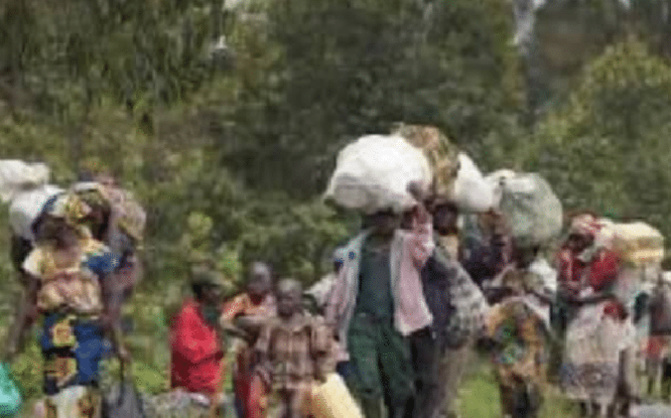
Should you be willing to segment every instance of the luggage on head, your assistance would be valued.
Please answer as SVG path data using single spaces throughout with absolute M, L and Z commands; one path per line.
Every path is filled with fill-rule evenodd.
M 488 181 L 494 186 L 497 206 L 507 218 L 512 230 L 512 234 L 518 244 L 522 246 L 543 246 L 559 236 L 563 223 L 563 209 L 560 201 L 547 181 L 537 173 L 517 173 L 507 170 L 500 170 L 488 176 Z
M 639 267 L 661 263 L 664 256 L 664 237 L 658 230 L 643 222 L 635 222 L 631 223 L 619 223 L 613 224 L 613 248 L 620 256 L 623 262 Z
M 458 154 L 459 168 L 454 184 L 453 199 L 461 211 L 479 213 L 488 211 L 494 207 L 495 203 L 493 186 L 485 179 L 481 172 L 471 158 L 463 152 Z
M 419 149 L 409 144 L 406 140 L 399 136 L 370 135 L 362 137 L 345 147 L 338 155 L 336 168 L 330 180 L 325 198 L 333 201 L 342 207 L 359 210 L 368 213 L 389 209 L 399 213 L 412 207 L 416 202 L 407 189 L 409 183 L 416 182 L 427 188 L 431 182 L 431 171 L 428 161 Z
M 433 190 L 436 194 L 444 196 L 451 196 L 454 192 L 454 183 L 458 175 L 459 167 L 458 149 L 439 129 L 432 126 L 399 124 L 393 128 L 392 134 L 401 136 L 414 146 L 421 150 L 427 159 L 430 165 L 432 173 L 432 182 Z

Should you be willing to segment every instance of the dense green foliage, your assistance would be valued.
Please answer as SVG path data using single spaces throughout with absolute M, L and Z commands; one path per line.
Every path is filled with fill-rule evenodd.
M 535 125 L 526 125 L 524 77 L 512 38 L 512 14 L 509 2 L 494 0 L 411 1 L 407 0 L 258 0 L 230 9 L 223 0 L 72 0 L 57 2 L 13 0 L 0 4 L 0 157 L 47 161 L 52 168 L 55 181 L 63 185 L 75 179 L 80 168 L 100 166 L 114 170 L 145 204 L 150 218 L 144 253 L 148 276 L 131 310 L 138 324 L 133 342 L 142 387 L 155 392 L 164 389 L 167 354 L 155 348 L 157 340 L 165 341 L 167 319 L 181 299 L 191 264 L 208 258 L 231 280 L 231 293 L 240 282 L 246 263 L 258 257 L 271 261 L 279 275 L 294 275 L 309 284 L 329 269 L 328 254 L 359 226 L 356 216 L 323 205 L 320 198 L 340 146 L 364 133 L 387 132 L 395 121 L 438 125 L 455 143 L 469 152 L 485 171 L 504 167 L 539 171 L 549 179 L 569 208 L 584 207 L 645 219 L 671 234 L 665 220 L 671 206 L 667 115 L 671 109 L 671 70 L 664 45 L 670 25 L 663 17 L 664 1 L 633 1 L 629 12 L 614 2 L 554 2 L 539 14 L 538 30 L 548 107 Z M 0 235 L 2 310 L 8 313 L 17 288 L 8 262 L 7 235 Z M 39 377 L 25 361 L 15 366 L 31 396 L 39 393 Z M 26 358 L 38 359 L 34 346 Z M 6 215 L 0 215 L 0 224 L 6 230 Z

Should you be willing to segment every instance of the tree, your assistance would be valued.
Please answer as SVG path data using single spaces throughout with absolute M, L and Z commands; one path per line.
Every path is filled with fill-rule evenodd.
M 647 220 L 668 234 L 671 229 L 664 220 L 671 207 L 671 175 L 666 168 L 671 154 L 667 140 L 670 127 L 667 116 L 671 108 L 671 67 L 664 60 L 650 54 L 645 43 L 632 40 L 611 47 L 589 66 L 566 104 L 549 115 L 539 127 L 522 158 L 526 166 L 545 174 L 555 187 L 566 206 L 570 208 L 593 208 L 605 213 L 615 213 L 622 217 L 635 217 Z

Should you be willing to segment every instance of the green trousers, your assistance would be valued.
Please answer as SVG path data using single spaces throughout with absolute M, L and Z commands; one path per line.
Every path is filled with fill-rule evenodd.
M 413 393 L 413 373 L 409 343 L 394 327 L 391 321 L 379 321 L 367 315 L 357 313 L 352 320 L 348 333 L 348 348 L 354 373 L 350 381 L 353 391 L 360 400 L 366 418 L 379 418 L 383 417 L 382 406 L 382 400 L 386 404 L 389 418 L 401 418 L 409 415 Z

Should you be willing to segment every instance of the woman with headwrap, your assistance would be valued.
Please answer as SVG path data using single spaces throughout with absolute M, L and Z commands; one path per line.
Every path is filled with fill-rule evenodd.
M 566 307 L 566 326 L 564 359 L 560 374 L 565 392 L 568 397 L 581 402 L 582 411 L 587 413 L 597 407 L 604 417 L 614 400 L 621 383 L 622 368 L 621 364 L 622 352 L 627 348 L 633 329 L 626 307 L 616 296 L 615 292 L 620 272 L 620 261 L 618 255 L 602 243 L 599 234 L 602 225 L 593 214 L 583 214 L 573 218 L 568 239 L 558 255 L 560 297 Z
M 109 314 L 109 307 L 104 296 L 108 292 L 109 276 L 118 264 L 118 260 L 108 248 L 90 236 L 87 229 L 71 224 L 66 217 L 48 216 L 40 230 L 35 247 L 23 263 L 23 270 L 27 273 L 26 298 L 30 306 L 35 307 L 37 314 L 33 316 L 23 315 L 17 319 L 18 336 L 22 337 L 38 315 L 43 319 L 41 335 L 39 341 L 44 359 L 44 391 L 47 396 L 45 403 L 46 416 L 100 417 L 99 367 L 104 351 L 104 334 L 111 334 L 121 360 L 128 361 L 128 353 L 120 342 L 119 335 L 114 333 Z M 20 341 L 12 340 L 10 344 L 9 358 L 18 353 Z M 73 206 L 67 210 L 78 209 Z

